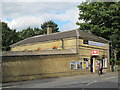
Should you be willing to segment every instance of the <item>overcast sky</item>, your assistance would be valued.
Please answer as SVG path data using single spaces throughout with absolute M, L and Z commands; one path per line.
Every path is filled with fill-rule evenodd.
M 75 29 L 79 27 L 76 24 L 76 23 L 78 20 L 79 15 L 79 11 L 77 7 L 83 0 L 82 0 L 78 2 L 78 0 L 69 0 L 69 2 L 68 2 L 65 0 L 60 0 L 56 2 L 54 0 L 48 1 L 50 0 L 44 0 L 44 3 L 43 0 L 39 0 L 39 3 L 38 0 L 34 0 L 34 3 L 33 0 L 26 0 L 23 2 L 20 1 L 22 0 L 3 0 L 2 3 L 2 19 L 1 17 L 2 21 L 7 22 L 9 27 L 12 29 L 16 29 L 18 31 L 24 29 L 28 27 L 40 27 L 40 25 L 46 21 L 51 20 L 53 20 L 56 24 L 57 22 L 60 31 L 65 31 Z

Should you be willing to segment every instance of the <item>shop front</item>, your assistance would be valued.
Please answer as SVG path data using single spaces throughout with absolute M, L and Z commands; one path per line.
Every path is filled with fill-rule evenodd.
M 102 66 L 104 71 L 106 72 L 107 66 L 108 61 L 107 63 L 107 57 L 103 55 L 101 56 L 99 56 L 99 51 L 97 50 L 92 50 L 92 54 L 90 58 L 90 70 L 93 74 L 94 73 L 98 71 L 98 65 Z
M 90 59 L 90 67 L 91 65 L 90 70 L 93 74 L 94 73 L 98 71 L 98 66 L 99 64 L 102 65 L 102 58 L 101 60 L 100 56 L 92 56 Z

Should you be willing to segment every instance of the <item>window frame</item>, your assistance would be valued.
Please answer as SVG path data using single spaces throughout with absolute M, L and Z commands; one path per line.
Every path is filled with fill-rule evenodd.
M 70 63 L 70 69 L 73 70 L 77 69 L 77 63 L 78 62 L 74 62 L 75 61 L 71 62 Z M 72 63 L 73 63 L 74 66 L 74 63 L 75 63 L 75 68 L 72 68 Z
M 107 68 L 107 58 L 103 58 L 102 61 L 103 59 L 103 68 Z
M 77 64 L 79 63 L 80 67 L 79 65 L 79 68 L 78 67 L 77 65 L 77 68 L 78 69 L 84 69 L 83 68 L 83 62 L 82 61 L 80 62 L 77 62 Z

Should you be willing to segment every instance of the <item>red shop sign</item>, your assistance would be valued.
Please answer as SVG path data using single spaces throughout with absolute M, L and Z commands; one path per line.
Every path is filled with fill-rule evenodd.
M 92 50 L 92 55 L 98 55 L 98 50 Z

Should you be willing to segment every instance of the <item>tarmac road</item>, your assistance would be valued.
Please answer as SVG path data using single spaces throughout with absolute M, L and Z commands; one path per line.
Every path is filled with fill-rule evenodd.
M 118 86 L 118 72 L 110 72 L 106 73 L 100 76 L 98 76 L 98 74 L 81 75 L 73 76 L 66 77 L 56 78 L 52 78 L 40 80 L 24 81 L 25 82 L 9 83 L 3 84 L 3 88 L 118 88 L 119 84 Z

